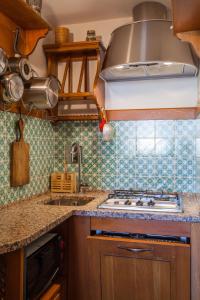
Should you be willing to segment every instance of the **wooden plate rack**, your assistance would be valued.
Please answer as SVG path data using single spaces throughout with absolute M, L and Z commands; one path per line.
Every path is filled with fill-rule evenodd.
M 71 115 L 64 116 L 58 115 L 58 108 L 57 106 L 53 113 L 54 119 L 56 115 L 58 120 L 95 120 L 99 119 L 99 113 L 104 106 L 104 83 L 99 77 L 101 66 L 105 51 L 105 49 L 101 42 L 97 41 L 83 41 L 79 42 L 68 43 L 61 45 L 53 44 L 55 45 L 44 45 L 44 51 L 46 55 L 47 61 L 48 74 L 54 75 L 58 77 L 58 67 L 59 63 L 64 63 L 65 65 L 61 81 L 61 91 L 59 97 L 59 101 L 61 101 L 70 107 L 71 103 L 74 103 L 87 106 L 86 112 L 79 115 L 79 111 L 77 108 L 76 114 L 71 113 Z M 89 82 L 91 79 L 89 68 L 89 62 L 96 61 L 96 71 L 93 83 L 92 91 L 90 91 Z M 80 62 L 80 70 L 78 82 L 76 89 L 74 87 L 74 83 L 73 81 L 74 75 L 73 62 Z M 95 113 L 86 113 L 92 110 L 90 105 L 95 104 L 96 109 L 94 109 Z

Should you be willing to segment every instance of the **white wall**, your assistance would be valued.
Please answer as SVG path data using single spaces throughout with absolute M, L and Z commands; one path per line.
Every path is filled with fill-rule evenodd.
M 120 26 L 130 22 L 132 21 L 132 18 L 122 18 L 118 19 L 113 19 L 93 22 L 80 24 L 64 24 L 60 26 L 65 26 L 69 28 L 71 33 L 73 33 L 74 37 L 74 41 L 81 41 L 85 40 L 86 36 L 87 30 L 91 29 L 95 30 L 97 35 L 101 35 L 102 36 L 102 40 L 105 46 L 107 46 L 109 42 L 110 38 L 110 35 L 114 29 Z M 54 31 L 53 31 L 48 34 L 46 38 L 39 41 L 38 45 L 35 50 L 33 54 L 30 57 L 30 61 L 34 68 L 38 73 L 40 76 L 44 76 L 46 73 L 46 62 L 42 47 L 43 44 L 54 43 Z

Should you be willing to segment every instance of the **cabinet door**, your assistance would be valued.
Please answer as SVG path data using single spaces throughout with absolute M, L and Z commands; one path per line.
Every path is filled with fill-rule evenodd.
M 97 237 L 88 237 L 90 264 L 89 262 L 90 286 L 90 300 L 180 300 L 190 300 L 190 245 L 165 242 L 159 242 L 136 240 L 131 240 L 115 238 Z
M 69 219 L 69 229 L 68 250 L 67 248 L 68 254 L 68 300 L 88 300 L 88 265 L 87 238 L 90 234 L 90 218 L 78 216 L 75 216 Z

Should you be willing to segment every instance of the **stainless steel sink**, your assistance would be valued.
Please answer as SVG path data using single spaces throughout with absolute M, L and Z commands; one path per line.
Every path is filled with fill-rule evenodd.
M 93 200 L 94 200 L 94 197 L 65 197 L 63 198 L 55 199 L 51 199 L 44 203 L 46 205 L 66 206 L 83 206 L 87 204 Z

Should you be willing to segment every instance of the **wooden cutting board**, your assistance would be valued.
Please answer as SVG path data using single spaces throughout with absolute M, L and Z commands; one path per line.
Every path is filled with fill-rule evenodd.
M 11 144 L 11 186 L 13 187 L 22 186 L 29 183 L 30 179 L 29 170 L 29 144 L 25 143 L 23 134 L 24 128 L 24 122 L 21 118 L 18 122 L 19 129 L 20 133 L 20 139 L 16 141 Z

